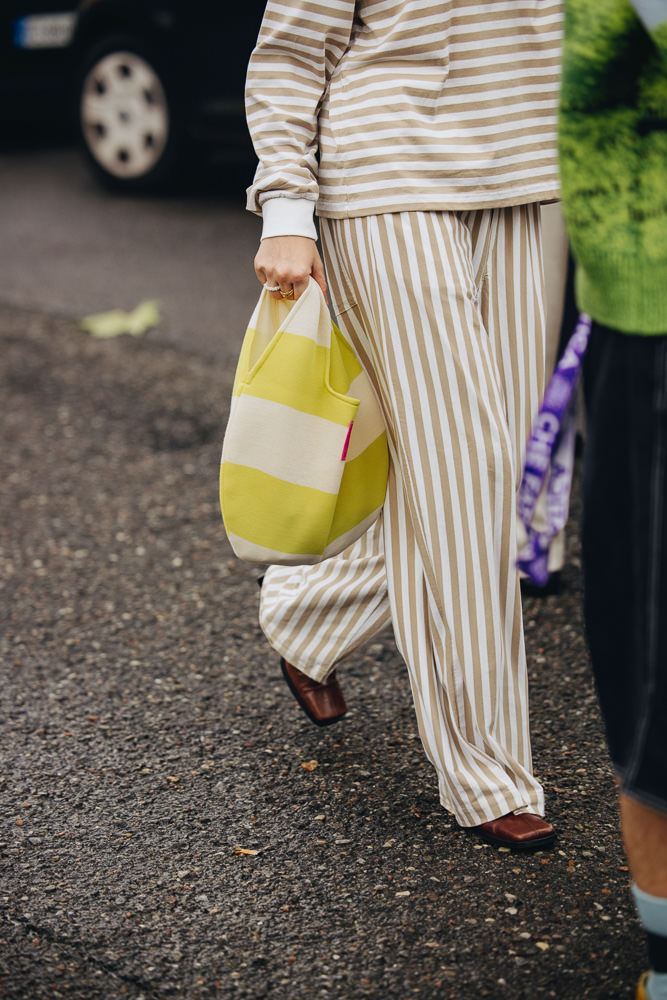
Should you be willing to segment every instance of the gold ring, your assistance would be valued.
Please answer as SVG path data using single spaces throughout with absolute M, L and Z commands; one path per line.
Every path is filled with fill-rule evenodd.
M 294 289 L 292 286 L 288 292 L 284 292 L 281 288 L 280 292 L 281 296 L 283 299 L 292 298 L 294 294 Z

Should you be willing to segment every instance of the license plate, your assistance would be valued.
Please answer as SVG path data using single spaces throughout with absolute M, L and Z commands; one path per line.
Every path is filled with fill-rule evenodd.
M 13 39 L 15 47 L 23 49 L 38 49 L 59 48 L 68 46 L 72 40 L 76 23 L 76 12 L 64 12 L 60 13 L 28 15 L 14 22 Z

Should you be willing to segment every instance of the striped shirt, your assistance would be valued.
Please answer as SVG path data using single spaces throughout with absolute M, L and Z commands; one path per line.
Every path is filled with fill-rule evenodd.
M 335 218 L 414 210 L 454 210 L 487 208 L 550 200 L 558 196 L 555 134 L 561 43 L 561 4 L 556 0 L 337 0 L 268 0 L 258 42 L 248 66 L 247 119 L 260 164 L 248 195 L 248 209 L 265 215 L 265 236 L 297 232 L 313 236 L 312 211 L 316 203 L 318 215 Z

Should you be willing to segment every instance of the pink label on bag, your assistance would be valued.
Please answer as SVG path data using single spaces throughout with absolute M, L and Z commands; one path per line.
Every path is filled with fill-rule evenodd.
M 354 421 L 351 421 L 349 426 L 344 445 L 341 457 L 341 461 L 345 461 L 347 454 Z

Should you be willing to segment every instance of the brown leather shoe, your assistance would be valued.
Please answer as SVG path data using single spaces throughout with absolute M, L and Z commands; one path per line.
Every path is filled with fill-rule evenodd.
M 471 828 L 471 832 L 475 833 L 488 843 L 517 850 L 527 850 L 544 848 L 552 845 L 556 835 L 553 827 L 542 818 L 534 814 L 515 814 L 511 813 Z
M 281 668 L 286 681 L 293 695 L 311 720 L 319 726 L 325 726 L 335 722 L 343 716 L 347 710 L 342 691 L 337 681 L 335 671 L 331 673 L 324 683 L 316 682 L 281 657 Z

